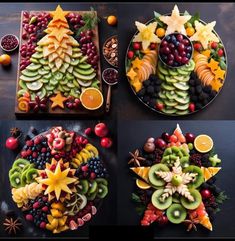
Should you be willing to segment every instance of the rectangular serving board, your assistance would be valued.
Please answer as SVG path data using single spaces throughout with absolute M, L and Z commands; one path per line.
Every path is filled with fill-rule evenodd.
M 75 117 L 98 117 L 103 115 L 104 113 L 104 105 L 100 108 L 96 110 L 88 110 L 82 107 L 75 111 L 76 110 L 70 110 L 66 108 L 64 109 L 59 108 L 51 109 L 51 105 L 50 104 L 47 112 L 40 112 L 36 113 L 32 112 L 23 112 L 18 109 L 17 93 L 20 88 L 19 84 L 20 68 L 21 57 L 20 53 L 19 51 L 18 59 L 17 77 L 16 86 L 15 110 L 15 115 L 18 117 L 47 116 L 60 116 L 64 117 L 68 116 Z M 98 25 L 96 25 L 96 26 L 93 30 L 94 35 L 93 37 L 93 41 L 96 46 L 98 53 L 99 57 L 100 55 L 99 38 L 99 34 Z M 19 50 L 20 52 L 21 47 L 26 41 L 22 39 L 23 27 L 23 21 L 24 19 L 23 12 L 27 10 L 23 10 L 22 12 L 21 10 L 20 32 L 19 45 Z M 100 91 L 103 93 L 102 83 L 101 68 L 100 60 L 99 58 L 98 65 L 97 77 L 100 82 Z M 70 11 L 79 14 L 83 16 L 85 13 L 89 13 L 91 11 Z M 45 11 L 41 10 L 43 11 L 28 11 L 30 15 L 31 14 L 37 14 L 41 12 L 47 12 L 49 11 Z M 97 13 L 95 10 L 95 14 L 97 15 Z

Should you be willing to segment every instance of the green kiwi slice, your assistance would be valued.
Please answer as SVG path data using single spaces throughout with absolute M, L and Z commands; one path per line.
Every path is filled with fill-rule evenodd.
M 97 198 L 98 197 L 102 199 L 105 198 L 105 197 L 108 193 L 108 187 L 106 185 L 100 184 L 98 186 Z
M 24 171 L 21 175 L 21 185 L 24 186 L 25 186 L 27 182 L 26 175 L 27 171 Z
M 178 224 L 184 221 L 187 215 L 187 211 L 186 210 L 181 204 L 175 204 L 177 203 L 173 204 L 168 208 L 166 213 L 167 217 L 171 223 Z
M 86 194 L 88 192 L 89 186 L 89 182 L 86 180 L 80 180 L 79 184 L 78 185 L 79 190 L 77 191 L 81 194 Z
M 26 182 L 29 184 L 33 182 L 34 182 L 34 180 L 38 175 L 38 170 L 34 168 L 29 168 L 31 169 L 27 169 L 26 172 Z
M 87 195 L 87 200 L 91 201 L 95 199 L 98 191 L 98 187 L 93 193 Z
M 163 171 L 168 172 L 169 170 L 169 169 L 166 165 L 159 163 L 160 164 L 156 164 L 151 167 L 148 174 L 149 180 L 151 184 L 157 187 L 161 187 L 165 185 L 165 181 L 161 178 L 156 175 L 155 172 L 159 171 Z
M 102 184 L 106 186 L 108 185 L 108 181 L 106 179 L 102 178 L 96 178 L 95 180 L 98 184 Z
M 22 186 L 21 181 L 21 174 L 19 173 L 13 173 L 15 174 L 11 175 L 10 179 L 10 183 L 12 187 L 17 188 L 21 187 Z
M 98 185 L 96 181 L 91 181 L 89 184 L 89 189 L 87 193 L 89 194 L 87 195 L 89 195 L 97 191 Z
M 20 167 L 13 167 L 15 168 L 11 168 L 9 172 L 9 179 L 13 174 L 17 173 L 21 173 L 21 171 L 22 171 Z
M 25 166 L 30 164 L 30 162 L 29 161 L 25 159 L 20 158 L 18 159 L 14 162 L 12 167 L 14 168 L 15 167 L 20 167 L 18 168 L 24 169 Z
M 191 201 L 189 200 L 185 197 L 181 197 L 180 202 L 181 200 L 181 203 L 186 209 L 193 210 L 197 208 L 200 204 L 202 202 L 202 198 L 200 192 L 195 189 L 191 189 L 189 190 L 191 195 L 193 196 L 194 200 L 195 201 Z
M 197 174 L 193 180 L 194 181 L 191 181 L 188 185 L 189 188 L 197 188 L 204 182 L 204 178 L 201 168 L 197 166 L 191 165 L 189 166 L 184 169 L 183 170 L 184 173 L 197 173 Z
M 163 189 L 158 189 L 160 190 L 157 190 L 152 194 L 151 201 L 153 205 L 157 208 L 161 210 L 164 210 L 168 208 L 172 203 L 172 196 L 170 196 L 164 199 L 163 201 L 162 196 L 162 195 L 164 191 Z

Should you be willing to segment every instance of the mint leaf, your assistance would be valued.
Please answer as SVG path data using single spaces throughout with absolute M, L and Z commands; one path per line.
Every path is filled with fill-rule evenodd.
M 221 191 L 217 197 L 216 196 L 216 201 L 217 203 L 221 204 L 226 200 L 228 200 L 228 196 L 226 195 L 224 191 L 222 193 Z
M 146 208 L 147 207 L 140 205 L 142 206 L 137 206 L 136 209 L 137 214 L 138 212 L 138 215 L 142 216 L 143 215 Z
M 136 194 L 134 193 L 132 193 L 132 198 L 131 196 L 132 200 L 133 201 L 139 203 L 141 203 L 140 197 Z
M 163 27 L 166 25 L 162 22 L 161 21 L 159 18 L 159 17 L 162 16 L 161 14 L 155 11 L 154 12 L 154 18 L 158 24 L 158 27 Z
M 199 21 L 200 19 L 200 14 L 198 12 L 193 16 L 192 16 L 190 20 L 188 22 L 192 24 L 193 26 L 195 21 Z

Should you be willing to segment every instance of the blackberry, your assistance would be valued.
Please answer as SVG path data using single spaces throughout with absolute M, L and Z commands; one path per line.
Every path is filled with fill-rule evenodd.
M 195 103 L 196 102 L 198 101 L 198 96 L 196 95 L 192 95 L 191 97 L 191 101 Z
M 152 74 L 149 76 L 149 80 L 153 82 L 156 82 L 158 79 L 156 75 Z
M 195 80 L 195 85 L 200 86 L 201 86 L 201 80 L 197 78 Z
M 203 87 L 203 91 L 208 94 L 210 94 L 212 90 L 211 87 L 212 86 L 207 86 L 207 85 Z
M 150 85 L 150 80 L 145 80 L 143 83 L 144 86 L 146 87 Z
M 195 86 L 195 79 L 191 78 L 189 81 L 189 83 L 191 86 Z
M 199 85 L 197 86 L 196 87 L 196 93 L 200 94 L 202 91 L 202 87 L 203 86 Z
M 159 93 L 161 91 L 161 87 L 159 86 L 155 86 L 154 89 L 155 92 Z
M 148 104 L 150 100 L 150 97 L 148 96 L 144 96 L 143 101 Z
M 142 88 L 137 94 L 139 97 L 144 96 L 146 92 L 145 88 Z

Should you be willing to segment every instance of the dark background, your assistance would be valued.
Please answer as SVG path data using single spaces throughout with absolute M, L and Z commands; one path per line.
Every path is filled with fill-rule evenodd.
M 8 178 L 8 172 L 12 165 L 17 154 L 5 148 L 5 141 L 9 135 L 10 128 L 15 127 L 20 128 L 26 135 L 31 125 L 34 127 L 40 132 L 46 131 L 51 127 L 61 125 L 64 129 L 73 130 L 81 134 L 83 134 L 84 129 L 88 127 L 94 127 L 96 123 L 93 121 L 85 121 L 81 122 L 77 121 L 65 121 L 67 122 L 59 121 L 2 121 L 0 131 L 1 140 L 0 147 L 1 152 L 0 161 L 0 203 L 0 237 L 7 237 L 6 233 L 4 232 L 2 222 L 5 217 L 5 213 L 3 207 L 7 204 L 9 210 L 14 210 L 17 214 L 23 220 L 24 230 L 20 236 L 25 238 L 30 237 L 70 237 L 83 238 L 89 236 L 89 227 L 99 225 L 116 225 L 116 184 L 116 175 L 117 177 L 116 168 L 117 163 L 116 156 L 116 126 L 115 122 L 106 122 L 110 130 L 110 134 L 114 141 L 113 147 L 110 149 L 105 149 L 100 147 L 99 140 L 97 137 L 91 137 L 87 139 L 98 148 L 101 157 L 107 166 L 109 174 L 109 193 L 103 201 L 98 209 L 97 213 L 92 219 L 92 220 L 76 231 L 70 231 L 55 235 L 47 231 L 41 230 L 29 222 L 25 220 L 20 209 L 18 209 L 11 196 L 11 190 Z
M 234 110 L 235 97 L 234 93 L 235 89 L 234 73 L 235 65 L 235 48 L 234 44 L 235 32 L 235 3 L 222 3 L 178 3 L 177 4 L 181 13 L 187 10 L 192 15 L 199 11 L 201 19 L 209 23 L 216 20 L 216 24 L 215 29 L 221 38 L 227 51 L 228 63 L 228 71 L 226 80 L 222 90 L 217 97 L 209 106 L 195 114 L 183 117 L 173 117 L 173 119 L 224 119 L 235 119 L 235 108 Z M 136 31 L 135 21 L 146 22 L 154 17 L 154 11 L 164 14 L 171 13 L 175 3 L 160 2 L 158 3 L 149 3 L 133 3 L 127 4 L 123 3 L 118 5 L 119 24 L 118 31 L 120 41 L 119 56 L 119 69 L 120 77 L 118 109 L 118 114 L 119 118 L 124 120 L 135 119 L 143 120 L 148 119 L 158 119 L 162 120 L 171 118 L 166 116 L 156 113 L 149 109 L 139 101 L 132 91 L 125 75 L 125 56 L 128 45 L 132 37 Z
M 217 179 L 216 184 L 229 195 L 229 200 L 225 201 L 221 206 L 221 211 L 215 215 L 215 221 L 213 224 L 213 232 L 208 231 L 200 225 L 198 225 L 198 232 L 187 232 L 186 228 L 183 224 L 179 225 L 170 224 L 163 228 L 155 227 L 155 238 L 170 237 L 184 238 L 197 237 L 202 237 L 206 238 L 213 237 L 235 237 L 234 222 L 235 224 L 235 198 L 234 179 L 235 167 L 234 163 L 235 149 L 234 150 L 235 137 L 233 133 L 235 132 L 235 121 L 178 121 L 182 129 L 183 133 L 190 132 L 196 135 L 203 134 L 207 134 L 213 138 L 215 151 L 222 160 L 222 170 L 216 175 Z M 148 137 L 159 137 L 164 131 L 172 133 L 176 126 L 177 122 L 173 121 L 120 121 L 118 125 L 119 132 L 118 141 L 118 155 L 119 159 L 118 172 L 118 223 L 124 225 L 139 225 L 141 218 L 135 211 L 136 204 L 131 201 L 131 193 L 134 191 L 135 183 L 133 172 L 130 172 L 127 163 L 130 159 L 129 152 L 142 147 Z
M 101 62 L 101 70 L 108 67 L 111 67 L 105 60 L 102 54 L 102 48 L 103 44 L 107 38 L 113 35 L 117 34 L 117 27 L 109 26 L 106 21 L 106 17 L 110 15 L 117 15 L 117 9 L 116 4 L 86 2 L 88 3 L 70 3 L 62 2 L 48 3 L 43 2 L 39 3 L 0 3 L 0 37 L 6 34 L 14 34 L 19 37 L 20 31 L 20 16 L 22 10 L 46 10 L 53 11 L 59 3 L 65 11 L 74 10 L 74 11 L 85 10 L 90 10 L 91 5 L 96 11 L 101 20 L 99 24 L 100 52 Z M 0 119 L 15 119 L 14 109 L 15 101 L 17 75 L 18 57 L 18 48 L 14 53 L 10 53 L 12 60 L 12 65 L 8 68 L 0 66 L 0 98 L 1 96 L 0 105 Z M 104 118 L 109 119 L 115 119 L 116 115 L 117 97 L 117 86 L 113 86 L 112 104 L 111 109 L 109 113 L 104 115 Z M 104 96 L 104 100 L 106 100 L 107 85 L 103 81 Z M 0 54 L 4 54 L 2 50 L 0 50 Z M 47 114 L 43 118 L 48 118 Z

